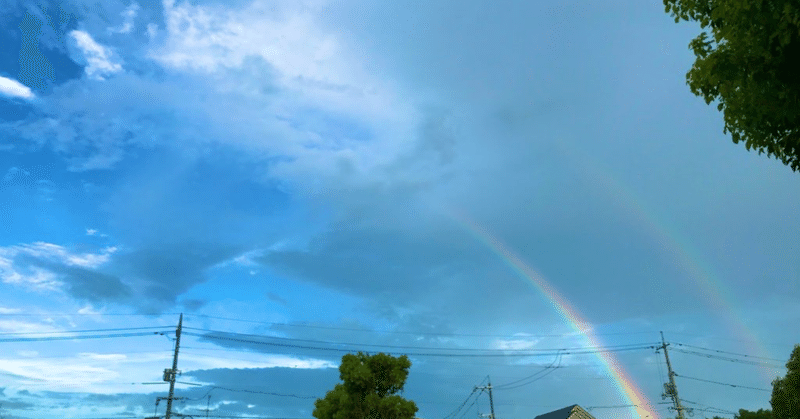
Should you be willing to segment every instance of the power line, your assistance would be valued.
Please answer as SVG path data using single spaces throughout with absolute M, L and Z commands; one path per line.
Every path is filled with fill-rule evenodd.
M 154 326 L 150 327 L 143 327 L 121 328 L 95 329 L 73 330 L 54 331 L 32 332 L 4 332 L 0 333 L 0 335 L 24 335 L 47 334 L 58 334 L 81 333 L 88 333 L 119 331 L 143 330 L 164 329 L 171 330 L 171 326 Z
M 457 415 L 460 411 L 466 404 L 471 398 L 473 394 L 477 391 L 477 389 L 473 389 L 473 390 L 464 401 L 461 405 L 452 412 L 444 417 L 443 419 L 448 419 Z
M 629 408 L 634 407 L 642 409 L 646 409 L 650 406 L 645 406 L 634 404 L 625 404 L 623 405 L 618 405 L 596 406 L 589 406 L 585 407 L 586 410 L 597 409 L 612 409 Z M 666 405 L 673 404 L 670 402 L 659 402 L 658 404 L 662 405 Z
M 738 413 L 732 411 L 703 404 L 683 399 L 681 399 L 682 401 L 687 403 L 704 407 L 706 409 L 697 409 L 695 410 L 704 411 L 710 411 L 714 413 L 719 413 L 732 414 L 734 415 Z
M 201 334 L 186 332 L 184 333 L 188 335 L 210 339 L 233 341 L 243 343 L 259 344 L 269 346 L 287 347 L 301 349 L 343 352 L 353 352 L 354 348 L 335 348 L 275 342 L 269 342 L 208 334 Z M 557 353 L 487 353 L 471 354 L 457 353 L 459 354 L 442 352 L 436 353 L 402 352 L 382 351 L 388 354 L 397 355 L 444 357 L 524 357 L 557 355 Z M 586 349 L 578 348 L 570 348 L 558 349 L 561 353 L 569 355 L 590 354 L 601 352 L 616 352 L 647 349 L 654 348 L 649 344 L 648 346 L 631 347 L 627 347 L 615 349 L 609 348 L 594 348 L 590 347 Z M 381 345 L 372 345 L 348 344 L 355 346 L 390 347 Z M 343 345 L 342 343 L 318 341 L 321 343 L 326 343 L 334 345 Z M 264 338 L 278 339 L 292 341 L 292 339 L 266 337 Z M 427 348 L 425 349 L 444 350 L 450 349 Z
M 23 356 L 11 357 L 2 357 L 3 360 L 22 360 L 45 359 L 70 359 L 75 358 L 76 355 L 72 354 L 72 355 L 44 356 L 40 356 L 38 355 L 33 357 L 29 356 L 27 357 Z M 123 355 L 138 354 L 158 354 L 171 353 L 171 350 L 160 350 L 158 351 L 126 351 Z M 93 353 L 91 354 L 100 356 L 109 355 L 119 355 L 118 351 L 117 353 Z
M 696 337 L 707 339 L 722 341 L 735 342 L 752 344 L 754 342 L 750 340 L 739 339 L 723 338 L 712 335 L 703 335 L 699 334 L 682 332 L 672 331 L 668 331 L 668 333 L 676 335 L 680 335 Z M 784 348 L 787 344 L 791 344 L 791 341 L 786 341 L 786 343 L 781 344 L 773 342 L 766 342 L 759 340 L 759 343 L 762 345 Z
M 694 377 L 690 377 L 682 375 L 674 374 L 674 375 L 682 378 L 692 380 L 721 385 L 728 386 L 736 388 L 740 388 L 756 390 L 770 392 L 773 390 L 768 389 L 753 387 L 741 385 L 720 382 L 709 380 Z
M 195 399 L 186 399 L 192 401 L 198 401 L 203 399 L 209 395 L 212 391 L 217 389 L 226 391 L 235 392 L 247 393 L 252 394 L 261 394 L 280 397 L 287 397 L 301 399 L 318 399 L 319 397 L 315 396 L 288 394 L 271 392 L 254 390 L 242 389 L 236 389 L 219 386 L 210 386 L 210 389 L 204 395 L 199 398 Z M 192 384 L 190 383 L 183 383 L 186 384 Z
M 131 337 L 146 336 L 158 335 L 158 332 L 139 332 L 137 333 L 102 334 L 90 335 L 61 336 L 14 338 L 4 338 L 0 339 L 0 342 L 4 343 L 23 342 L 48 341 L 76 340 L 97 339 Z
M 479 387 L 483 385 L 483 383 L 487 381 L 489 377 L 485 377 L 477 386 L 473 387 L 472 391 L 457 409 L 452 412 L 444 417 L 443 419 L 447 419 L 453 417 L 459 413 L 461 409 L 465 406 L 473 395 L 478 391 Z
M 359 347 L 373 347 L 399 349 L 443 350 L 456 351 L 489 352 L 500 352 L 504 353 L 513 352 L 541 352 L 564 351 L 594 349 L 599 352 L 613 351 L 631 349 L 645 349 L 654 348 L 653 344 L 645 343 L 615 345 L 603 347 L 581 347 L 559 348 L 523 349 L 504 349 L 482 348 L 446 348 L 422 346 L 392 345 L 325 341 L 306 339 L 289 338 L 274 336 L 231 332 L 197 328 L 185 327 L 185 329 L 208 332 L 216 335 L 203 335 L 191 334 L 194 336 L 198 336 L 210 338 L 215 338 L 231 336 L 239 336 L 263 338 L 284 341 L 313 343 L 317 344 L 358 346 Z
M 750 358 L 781 362 L 785 361 L 781 359 L 770 358 L 738 353 L 708 348 L 686 344 L 680 343 L 674 343 L 674 345 L 709 351 L 726 354 L 733 355 Z
M 102 313 L 80 313 L 74 312 L 76 313 L 0 313 L 0 317 L 49 317 L 58 316 L 62 317 L 75 316 L 80 316 L 84 317 L 93 316 L 108 316 L 131 317 L 163 317 L 177 315 L 181 313 Z
M 467 407 L 459 418 L 460 419 L 464 418 L 466 415 L 474 405 L 478 402 L 479 398 L 480 392 L 479 392 L 474 401 Z
M 514 389 L 531 384 L 532 383 L 539 380 L 548 375 L 560 367 L 561 361 L 561 354 L 559 353 L 556 357 L 551 364 L 545 367 L 541 370 L 535 373 L 530 376 L 523 379 L 512 382 L 501 386 L 497 386 L 496 389 L 505 390 L 509 390 Z M 520 382 L 523 382 L 522 384 L 515 384 Z M 530 380 L 531 381 L 524 382 L 522 381 Z M 558 361 L 558 365 L 554 364 Z
M 672 351 L 708 358 L 749 365 L 758 366 L 770 366 L 776 368 L 781 368 L 782 366 L 773 363 L 761 361 L 755 361 L 745 360 L 729 357 L 724 356 L 705 353 L 689 350 L 676 348 Z
M 202 417 L 215 418 L 221 418 L 244 419 L 316 419 L 314 418 L 296 418 L 281 417 L 261 416 L 253 416 L 231 415 L 209 415 Z M 194 416 L 188 415 L 183 416 L 193 417 Z
M 295 323 L 268 322 L 216 316 L 201 314 L 187 314 L 187 316 L 198 317 L 221 320 L 273 326 L 290 327 L 309 328 L 331 330 L 337 330 L 374 333 L 395 334 L 435 336 L 468 337 L 520 338 L 555 337 L 561 337 L 570 336 L 572 333 L 556 334 L 529 334 L 525 333 L 520 335 L 452 333 L 420 332 L 408 331 L 380 330 L 360 328 L 354 328 L 314 325 Z M 595 333 L 592 335 L 599 336 L 623 335 L 644 334 L 652 334 L 652 331 L 639 331 L 637 332 L 621 332 Z

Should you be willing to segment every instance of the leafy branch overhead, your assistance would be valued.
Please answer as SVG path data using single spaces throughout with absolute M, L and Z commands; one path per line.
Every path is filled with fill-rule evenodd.
M 704 98 L 707 104 L 717 101 L 717 108 L 724 113 L 724 132 L 730 132 L 734 143 L 743 142 L 748 150 L 753 149 L 777 158 L 796 171 L 800 170 L 800 3 L 796 0 L 664 0 L 666 11 L 678 22 L 682 20 L 699 22 L 703 31 L 690 42 L 690 48 L 696 56 L 696 61 L 687 74 L 687 82 L 693 93 Z

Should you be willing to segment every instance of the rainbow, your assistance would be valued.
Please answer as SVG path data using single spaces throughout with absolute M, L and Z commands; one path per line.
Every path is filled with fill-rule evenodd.
M 726 326 L 738 339 L 747 344 L 748 351 L 762 357 L 771 357 L 770 351 L 766 350 L 755 332 L 745 322 L 742 317 L 736 315 L 741 304 L 737 304 L 733 294 L 721 279 L 711 264 L 707 263 L 699 250 L 680 234 L 678 227 L 672 227 L 658 215 L 657 211 L 648 207 L 643 199 L 637 197 L 635 193 L 608 170 L 600 168 L 595 160 L 580 149 L 563 140 L 556 143 L 564 148 L 565 155 L 577 161 L 576 165 L 586 178 L 597 185 L 611 200 L 615 202 L 640 226 L 659 243 L 661 250 L 673 260 L 677 266 L 683 269 L 712 311 L 721 317 Z M 765 383 L 770 383 L 775 376 L 781 374 L 783 370 L 762 366 L 759 371 Z
M 529 266 L 514 252 L 476 223 L 462 214 L 452 214 L 454 219 L 460 223 L 481 242 L 485 244 L 521 277 L 533 284 L 550 302 L 553 307 L 567 322 L 574 330 L 582 335 L 589 346 L 604 346 L 600 340 L 591 333 L 592 327 L 569 302 L 548 282 L 537 272 Z M 620 394 L 632 405 L 631 412 L 641 418 L 658 418 L 653 405 L 646 397 L 625 371 L 617 359 L 609 352 L 596 352 L 597 356 L 612 377 Z

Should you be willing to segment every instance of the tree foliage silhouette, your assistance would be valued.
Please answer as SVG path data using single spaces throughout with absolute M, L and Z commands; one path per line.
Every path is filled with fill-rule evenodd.
M 745 409 L 739 409 L 738 413 L 734 413 L 734 419 L 772 419 L 774 418 L 771 410 L 760 409 L 757 411 L 749 411 Z M 714 416 L 713 419 L 725 419 L 724 417 Z
M 772 411 L 775 419 L 800 419 L 800 345 L 795 345 L 794 349 L 786 365 L 787 371 L 786 375 L 773 381 L 773 390 L 771 400 Z
M 724 113 L 724 132 L 730 132 L 734 143 L 744 142 L 746 148 L 775 157 L 796 171 L 800 170 L 800 69 L 800 3 L 796 0 L 663 0 L 667 12 L 678 22 L 682 20 L 699 22 L 703 30 L 689 45 L 697 58 L 686 76 L 691 92 L 704 98 L 707 104 L 718 100 L 717 108 Z
M 312 415 L 318 419 L 412 419 L 418 408 L 414 402 L 405 399 L 396 393 L 402 392 L 411 363 L 407 356 L 394 357 L 383 353 L 370 355 L 360 352 L 356 354 L 343 355 L 339 369 L 341 382 L 323 398 L 317 400 Z

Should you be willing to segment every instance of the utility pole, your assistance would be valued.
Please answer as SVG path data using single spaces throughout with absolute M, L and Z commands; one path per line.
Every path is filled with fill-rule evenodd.
M 684 412 L 685 408 L 681 405 L 676 384 L 674 380 L 675 374 L 671 367 L 671 364 L 668 355 L 668 351 L 667 347 L 669 346 L 664 339 L 663 331 L 661 332 L 662 341 L 662 345 L 657 348 L 659 349 L 663 349 L 668 370 L 669 383 L 665 383 L 664 386 L 665 391 L 662 395 L 662 398 L 671 397 L 674 404 L 674 408 L 677 412 L 678 419 L 685 419 Z
M 481 387 L 475 387 L 478 389 L 484 390 L 488 390 L 490 405 L 490 409 L 491 413 L 490 415 L 491 419 L 495 419 L 494 407 L 493 406 L 492 388 L 490 380 L 490 378 L 487 383 L 487 386 Z
M 182 326 L 182 312 L 179 318 L 179 322 L 176 331 L 176 338 L 173 361 L 172 368 L 170 369 L 165 369 L 164 374 L 164 381 L 169 381 L 170 385 L 167 400 L 166 414 L 165 419 L 170 419 L 172 415 L 171 409 L 174 396 L 174 389 L 176 378 L 178 372 L 177 368 Z
M 207 397 L 207 405 L 206 409 L 204 409 L 206 419 L 207 418 L 209 417 L 210 407 L 210 399 L 211 395 L 209 394 Z

